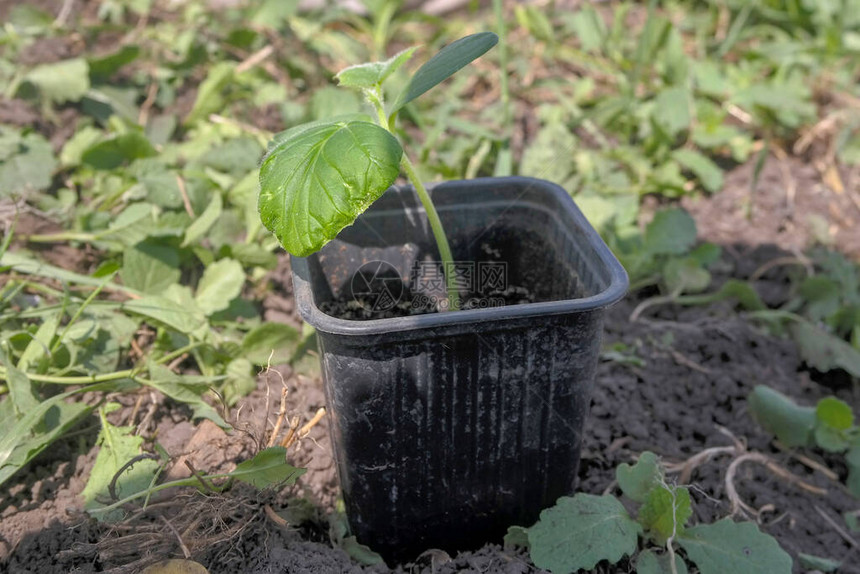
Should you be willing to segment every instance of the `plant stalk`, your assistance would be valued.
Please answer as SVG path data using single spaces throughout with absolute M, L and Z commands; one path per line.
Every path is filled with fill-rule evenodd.
M 416 171 L 414 166 L 404 150 L 401 160 L 401 166 L 407 177 L 412 184 L 424 208 L 439 251 L 445 279 L 448 299 L 448 305 L 446 310 L 460 310 L 460 297 L 456 282 L 456 275 L 454 261 L 448 240 L 437 211 L 427 190 Z M 377 92 L 367 92 L 368 99 L 377 111 L 380 126 L 396 137 L 390 126 L 383 106 L 381 93 Z

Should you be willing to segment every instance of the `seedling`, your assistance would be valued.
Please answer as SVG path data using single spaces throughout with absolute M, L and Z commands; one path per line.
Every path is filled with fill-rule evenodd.
M 299 125 L 275 136 L 260 167 L 259 212 L 263 223 L 290 254 L 303 257 L 318 251 L 381 197 L 403 170 L 420 198 L 436 241 L 444 269 L 452 269 L 453 259 L 449 244 L 433 202 L 396 135 L 395 124 L 398 113 L 405 106 L 485 53 L 499 41 L 494 33 L 484 32 L 462 38 L 445 47 L 417 71 L 390 107 L 386 107 L 383 95 L 383 83 L 412 56 L 417 48 L 404 50 L 387 61 L 361 64 L 344 69 L 336 75 L 341 86 L 358 90 L 376 111 L 376 121 L 362 114 L 342 116 Z M 453 275 L 446 273 L 448 309 L 459 309 L 459 295 Z
M 527 546 L 535 566 L 557 573 L 592 569 L 602 560 L 615 564 L 625 556 L 635 563 L 637 573 L 688 573 L 686 561 L 676 552 L 676 547 L 683 549 L 688 560 L 696 565 L 701 574 L 721 574 L 725 572 L 742 572 L 752 574 L 786 574 L 792 571 L 792 559 L 771 536 L 763 533 L 752 522 L 738 523 L 726 518 L 714 523 L 687 527 L 686 523 L 693 514 L 689 488 L 668 482 L 665 469 L 653 452 L 644 452 L 635 465 L 622 464 L 616 470 L 616 480 L 625 497 L 639 506 L 635 520 L 618 498 L 610 494 L 598 496 L 583 493 L 560 498 L 555 506 L 543 511 L 538 522 L 530 528 L 512 527 L 505 539 L 506 546 Z M 661 546 L 666 552 L 657 553 Z

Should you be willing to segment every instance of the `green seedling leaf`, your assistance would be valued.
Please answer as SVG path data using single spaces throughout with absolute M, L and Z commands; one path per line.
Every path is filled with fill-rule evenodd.
M 98 58 L 92 58 L 88 60 L 90 78 L 94 81 L 102 81 L 106 80 L 124 66 L 134 61 L 139 56 L 141 51 L 139 47 L 135 45 L 124 45 L 114 52 Z
M 571 497 L 561 497 L 556 505 L 541 512 L 539 521 L 529 529 L 528 537 L 531 550 L 531 558 L 536 566 L 555 572 L 574 572 L 580 569 L 591 569 L 603 559 L 615 564 L 625 555 L 630 556 L 637 550 L 637 540 L 642 531 L 640 525 L 632 520 L 622 504 L 614 497 L 609 495 L 599 496 L 581 493 Z
M 662 91 L 656 98 L 653 118 L 655 123 L 672 138 L 676 137 L 679 133 L 689 128 L 691 121 L 690 105 L 691 95 L 687 89 L 682 87 L 671 87 Z
M 640 456 L 637 462 L 632 466 L 626 463 L 620 464 L 616 469 L 616 479 L 624 495 L 636 502 L 643 503 L 652 489 L 661 483 L 664 475 L 657 456 L 653 452 L 645 451 Z
M 692 514 L 691 502 L 688 489 L 684 487 L 677 487 L 669 485 L 661 485 L 651 490 L 638 514 L 638 521 L 643 527 L 659 545 L 665 545 L 668 539 L 676 537 L 684 532 L 685 525 Z
M 530 549 L 528 535 L 529 529 L 519 526 L 510 526 L 503 540 L 504 549 L 509 551 L 518 548 Z
M 5 370 L 5 378 L 14 411 L 16 415 L 20 416 L 38 407 L 39 402 L 39 398 L 33 385 L 25 373 L 20 369 L 15 367 L 9 360 L 1 344 L 0 346 L 0 364 Z
M 730 572 L 749 574 L 790 574 L 792 570 L 792 559 L 779 545 L 774 538 L 761 532 L 752 522 L 736 523 L 729 519 L 723 519 L 713 524 L 696 526 L 687 530 L 686 534 L 678 538 L 678 543 L 686 552 L 689 559 L 696 564 L 702 574 L 723 574 Z
M 801 407 L 789 398 L 775 390 L 765 386 L 757 385 L 748 397 L 748 407 L 753 418 L 768 432 L 774 435 L 788 447 L 800 447 L 810 445 L 817 420 L 815 410 L 811 407 Z
M 51 103 L 77 102 L 90 90 L 89 67 L 86 60 L 78 58 L 68 60 L 37 66 L 24 76 L 24 81 L 36 87 L 43 98 Z
M 695 221 L 684 209 L 668 209 L 657 212 L 646 228 L 645 235 L 645 249 L 650 253 L 656 255 L 680 255 L 689 251 L 696 241 L 697 233 Z
M 206 118 L 223 107 L 225 89 L 234 79 L 235 63 L 223 61 L 215 64 L 210 68 L 207 77 L 199 86 L 196 99 L 192 109 L 185 121 L 186 124 L 191 124 Z
M 216 222 L 221 215 L 223 210 L 223 201 L 220 193 L 213 193 L 211 200 L 202 214 L 189 225 L 185 232 L 185 235 L 181 247 L 186 247 L 194 243 L 205 235 Z
M 824 573 L 836 572 L 841 563 L 838 561 L 802 553 L 798 553 L 798 558 L 801 565 L 804 569 L 813 570 Z
M 820 424 L 815 428 L 814 435 L 815 442 L 819 447 L 828 452 L 835 453 L 843 452 L 848 448 L 850 444 L 843 432 L 826 425 Z
M 860 350 L 855 349 L 851 344 L 819 328 L 806 320 L 792 321 L 789 328 L 793 338 L 797 344 L 803 358 L 809 365 L 820 371 L 825 372 L 838 368 L 843 369 L 855 377 L 860 377 Z
M 683 258 L 674 258 L 667 261 L 663 269 L 663 280 L 670 293 L 695 293 L 703 291 L 710 285 L 711 280 L 711 276 L 710 272 L 702 267 L 700 263 L 689 257 Z
M 206 323 L 206 318 L 198 308 L 189 308 L 164 297 L 153 295 L 149 295 L 141 298 L 124 302 L 121 308 L 130 313 L 139 315 L 182 333 L 188 334 L 194 332 Z
M 274 485 L 292 485 L 306 470 L 297 468 L 286 463 L 286 448 L 279 446 L 266 448 L 251 459 L 238 464 L 235 470 L 228 474 L 231 478 L 250 484 L 260 490 Z
M 498 41 L 496 34 L 489 32 L 482 32 L 461 38 L 443 48 L 417 71 L 410 81 L 407 87 L 399 96 L 390 112 L 392 116 L 409 103 L 442 82 L 467 65 L 490 50 Z
M 418 47 L 410 47 L 400 52 L 386 61 L 360 64 L 343 69 L 335 76 L 341 86 L 359 89 L 369 89 L 380 86 L 385 80 L 411 58 Z
M 638 556 L 636 562 L 636 574 L 687 574 L 688 570 L 686 564 L 680 556 L 674 555 L 675 570 L 672 569 L 669 554 L 663 554 L 659 555 L 651 550 L 643 550 Z
M 208 315 L 218 312 L 227 308 L 232 300 L 239 296 L 245 280 L 244 270 L 239 262 L 229 259 L 222 259 L 206 268 L 197 288 L 195 300 L 199 308 Z
M 154 459 L 139 460 L 118 475 L 117 474 L 124 466 L 141 453 L 141 448 L 144 441 L 142 437 L 134 435 L 134 427 L 116 427 L 109 422 L 106 417 L 107 408 L 102 408 L 99 413 L 102 427 L 97 444 L 100 448 L 89 478 L 82 494 L 85 509 L 90 510 L 104 506 L 111 503 L 110 486 L 116 476 L 114 487 L 115 495 L 120 499 L 143 491 L 149 488 L 160 464 Z M 122 516 L 122 512 L 98 513 L 99 518 L 105 520 L 115 519 Z
M 227 366 L 225 373 L 226 377 L 221 390 L 224 400 L 228 406 L 233 406 L 237 403 L 239 399 L 251 393 L 256 387 L 256 379 L 253 374 L 253 366 L 251 362 L 245 358 L 238 358 L 231 361 Z
M 81 162 L 100 170 L 110 170 L 116 168 L 129 161 L 156 156 L 157 152 L 144 134 L 138 131 L 131 131 L 127 133 L 115 136 L 91 146 L 81 154 Z
M 57 163 L 50 143 L 41 135 L 34 133 L 22 135 L 16 131 L 0 126 L 0 198 L 32 191 L 40 191 L 46 189 L 50 186 L 53 172 Z
M 189 405 L 193 412 L 193 419 L 207 418 L 225 430 L 232 427 L 221 417 L 213 407 L 203 400 L 203 395 L 210 389 L 207 384 L 191 380 L 190 377 L 177 375 L 164 366 L 152 364 L 149 368 L 151 379 L 146 381 L 139 378 L 139 382 L 158 391 L 176 401 Z M 207 378 L 213 382 L 218 378 Z
M 332 119 L 299 126 L 275 137 L 274 145 L 264 159 L 260 171 L 261 190 L 258 205 L 262 222 L 277 238 L 286 250 L 295 256 L 306 256 L 318 250 L 349 225 L 388 189 L 398 175 L 402 149 L 396 138 L 383 128 L 369 122 L 356 119 Z
M 385 563 L 380 555 L 369 548 L 369 547 L 358 542 L 356 536 L 349 536 L 342 539 L 340 546 L 351 558 L 360 564 L 366 566 L 373 566 Z
M 819 401 L 816 410 L 816 415 L 819 423 L 815 430 L 815 440 L 820 447 L 830 452 L 841 452 L 848 448 L 849 444 L 844 432 L 854 426 L 854 416 L 850 406 L 844 402 L 834 397 L 825 397 Z
M 171 285 L 178 282 L 181 275 L 179 254 L 175 248 L 152 241 L 144 241 L 126 249 L 123 254 L 123 264 L 120 275 L 125 285 L 143 293 L 160 294 Z
M 705 190 L 714 193 L 720 190 L 723 185 L 723 172 L 711 159 L 694 150 L 685 148 L 676 150 L 673 154 L 673 158 L 677 161 L 685 168 L 692 172 L 701 183 Z
M 40 362 L 44 359 L 50 359 L 51 349 L 52 344 L 61 320 L 60 313 L 46 317 L 20 357 L 18 363 L 18 368 L 22 371 L 26 372 L 33 366 L 38 367 Z
M 20 273 L 48 278 L 63 282 L 96 287 L 108 287 L 112 290 L 136 294 L 135 290 L 111 283 L 105 284 L 104 280 L 72 272 L 37 260 L 19 253 L 5 252 L 0 259 L 0 266 L 9 266 L 14 270 Z
M 245 357 L 256 365 L 277 365 L 287 363 L 291 360 L 297 348 L 301 338 L 300 332 L 292 326 L 281 323 L 271 323 L 267 322 L 260 325 L 247 333 L 242 342 L 242 352 Z

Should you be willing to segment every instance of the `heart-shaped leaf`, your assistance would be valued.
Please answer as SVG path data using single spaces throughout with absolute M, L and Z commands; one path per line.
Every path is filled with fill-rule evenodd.
M 402 149 L 395 137 L 379 126 L 354 116 L 346 118 L 334 118 L 303 125 L 278 135 L 261 165 L 260 174 L 261 188 L 258 207 L 263 224 L 272 231 L 286 250 L 295 256 L 306 256 L 317 251 L 357 218 L 392 184 L 398 175 Z
M 407 104 L 442 82 L 495 46 L 498 41 L 498 36 L 491 32 L 481 32 L 460 39 L 446 46 L 422 66 L 418 70 L 410 81 L 407 87 L 399 96 L 390 113 L 394 115 Z

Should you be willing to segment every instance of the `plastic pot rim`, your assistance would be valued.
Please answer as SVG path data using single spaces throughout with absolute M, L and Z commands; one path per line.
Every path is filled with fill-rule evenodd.
M 395 331 L 399 332 L 472 323 L 482 323 L 524 318 L 587 312 L 608 307 L 625 296 L 628 286 L 628 277 L 625 270 L 564 189 L 549 181 L 520 176 L 479 178 L 468 180 L 451 180 L 428 186 L 466 184 L 471 185 L 499 182 L 526 187 L 539 186 L 553 194 L 560 203 L 569 209 L 585 241 L 593 247 L 600 261 L 609 272 L 609 281 L 605 289 L 588 297 L 541 302 L 482 309 L 472 309 L 390 318 L 363 320 L 340 319 L 324 313 L 314 302 L 310 282 L 310 270 L 307 258 L 291 256 L 291 264 L 293 272 L 293 288 L 298 309 L 304 321 L 319 331 L 336 335 L 355 336 L 367 336 Z M 411 186 L 399 186 L 401 190 Z

